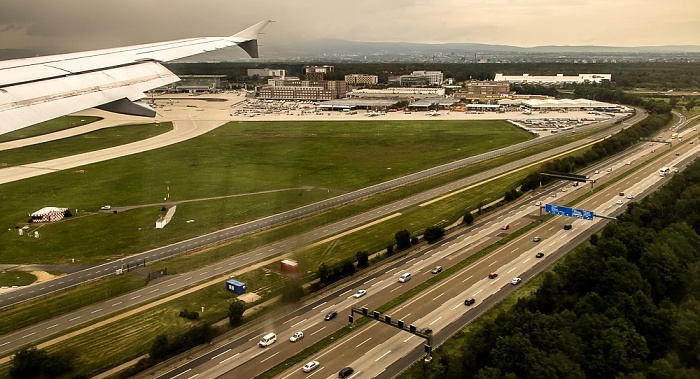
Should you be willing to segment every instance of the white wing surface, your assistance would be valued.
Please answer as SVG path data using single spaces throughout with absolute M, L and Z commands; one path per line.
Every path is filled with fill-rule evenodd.
M 271 21 L 264 20 L 230 37 L 209 37 L 185 39 L 165 42 L 51 56 L 0 61 L 0 134 L 2 134 L 57 117 L 93 107 L 121 113 L 154 117 L 156 111 L 138 101 L 146 96 L 143 92 L 180 80 L 177 76 L 159 63 L 206 52 L 238 45 L 254 58 L 258 57 L 257 40 L 258 33 Z

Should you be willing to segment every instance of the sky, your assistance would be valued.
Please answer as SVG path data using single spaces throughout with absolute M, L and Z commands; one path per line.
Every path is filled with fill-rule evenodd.
M 700 0 L 380 0 L 301 0 L 186 0 L 1 0 L 0 5 L 0 49 L 27 49 L 38 55 L 65 53 L 193 37 L 231 35 L 261 20 L 268 19 L 274 20 L 260 37 L 260 44 L 269 48 L 283 44 L 293 46 L 296 42 L 320 39 L 339 39 L 374 42 L 461 43 L 499 44 L 526 47 L 552 45 L 654 46 L 659 45 L 700 45 Z

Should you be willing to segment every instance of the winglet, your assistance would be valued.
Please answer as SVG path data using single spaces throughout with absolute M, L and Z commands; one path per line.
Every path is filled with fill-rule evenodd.
M 267 24 L 271 22 L 270 20 L 264 20 L 230 37 L 245 39 L 246 41 L 238 43 L 238 46 L 245 50 L 251 58 L 258 58 L 258 52 L 257 37 L 259 33 Z

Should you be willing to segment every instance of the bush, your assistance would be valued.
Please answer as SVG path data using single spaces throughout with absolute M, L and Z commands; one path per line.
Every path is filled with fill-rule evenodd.
M 236 326 L 240 325 L 246 306 L 245 302 L 237 299 L 234 299 L 229 307 L 229 321 L 231 326 Z
M 388 245 L 386 249 L 387 251 L 387 256 L 392 256 L 394 253 L 393 244 L 389 244 L 391 245 Z
M 358 264 L 357 263 L 358 268 L 364 268 L 369 267 L 369 254 L 365 251 L 359 251 L 356 253 L 356 257 Z
M 467 211 L 464 216 L 464 222 L 466 225 L 470 225 L 473 223 L 474 219 L 473 215 L 472 215 L 471 211 Z
M 192 320 L 198 319 L 199 317 L 199 313 L 195 311 L 190 311 L 186 308 L 181 311 L 180 310 L 179 316 L 185 318 Z
M 395 234 L 395 238 L 398 250 L 402 250 L 407 248 L 411 246 L 410 241 L 411 237 L 410 233 L 406 230 L 401 230 L 403 231 L 400 231 Z
M 444 236 L 445 232 L 444 228 L 437 226 L 431 226 L 426 229 L 423 238 L 430 243 L 432 243 L 436 241 Z

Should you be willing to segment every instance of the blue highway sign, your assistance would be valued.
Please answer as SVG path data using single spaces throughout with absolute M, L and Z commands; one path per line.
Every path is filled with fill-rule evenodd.
M 592 221 L 595 215 L 593 211 L 584 210 L 563 206 L 552 204 L 545 204 L 545 212 L 552 214 L 582 219 Z

